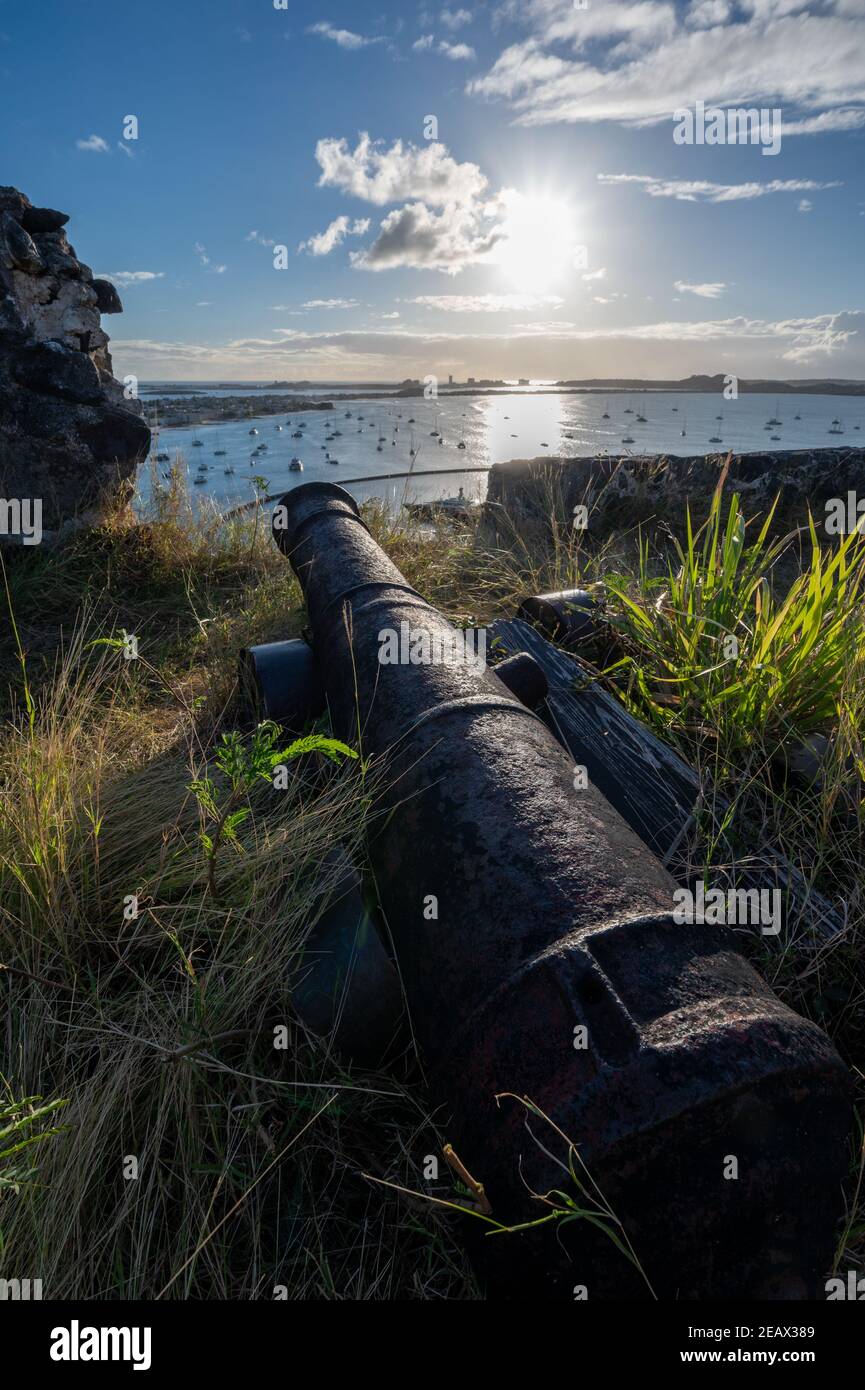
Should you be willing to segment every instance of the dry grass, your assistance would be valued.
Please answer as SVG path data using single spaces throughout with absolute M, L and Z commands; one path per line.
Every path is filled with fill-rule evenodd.
M 220 901 L 207 894 L 198 805 L 188 786 L 212 761 L 217 740 L 239 717 L 233 665 L 241 645 L 298 633 L 303 621 L 299 589 L 254 514 L 226 527 L 193 517 L 182 494 L 171 492 L 147 524 L 131 529 L 120 520 L 54 554 L 29 551 L 6 562 L 26 670 L 29 709 L 14 631 L 0 641 L 4 693 L 11 690 L 0 747 L 0 992 L 3 996 L 0 1072 L 13 1095 L 69 1099 L 57 1120 L 67 1128 L 32 1151 L 31 1174 L 0 1194 L 0 1277 L 42 1277 L 46 1298 L 270 1298 L 282 1287 L 289 1297 L 471 1299 L 479 1295 L 459 1244 L 459 1219 L 363 1178 L 363 1172 L 415 1190 L 425 1155 L 442 1151 L 412 1055 L 380 1074 L 353 1069 L 293 1017 L 290 992 L 316 911 L 319 865 L 337 843 L 361 853 L 370 800 L 362 766 L 308 766 L 277 802 L 265 786 L 240 832 L 241 850 L 220 850 Z M 774 985 L 794 1006 L 821 1020 L 860 1079 L 865 1066 L 861 804 L 863 668 L 851 665 L 838 704 L 832 758 L 821 781 L 805 792 L 787 787 L 759 745 L 719 752 L 697 719 L 672 720 L 668 735 L 741 801 L 764 839 L 812 871 L 822 890 L 846 903 L 848 926 L 842 938 L 819 954 L 766 961 Z M 495 526 L 410 527 L 369 506 L 369 526 L 410 581 L 457 621 L 511 613 L 519 595 L 578 584 L 603 594 L 605 573 L 631 574 L 630 594 L 640 596 L 639 565 L 627 537 L 592 550 L 551 496 L 547 521 L 527 530 L 500 514 Z M 846 1269 L 865 1260 L 865 1215 L 856 1203 L 859 1155 L 851 1155 L 850 1216 L 839 1233 L 839 1264 Z M 91 642 L 122 627 L 139 636 L 139 663 Z M 642 666 L 651 692 L 657 654 L 645 647 Z M 273 1048 L 273 1029 L 288 1026 L 288 1050 Z M 138 897 L 138 918 L 123 916 L 129 894 Z

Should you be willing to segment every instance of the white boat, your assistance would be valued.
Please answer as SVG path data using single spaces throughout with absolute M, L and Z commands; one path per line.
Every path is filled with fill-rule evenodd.
M 253 436 L 258 435 L 259 432 L 257 428 L 254 427 L 249 430 L 249 435 Z
M 415 518 L 427 518 L 431 519 L 437 516 L 451 516 L 459 518 L 469 518 L 481 505 L 477 499 L 466 499 L 462 486 L 457 496 L 443 498 L 432 502 L 416 503 L 406 503 L 406 508 Z
M 289 471 L 296 472 L 303 472 L 303 463 L 299 458 L 293 457 L 289 465 Z

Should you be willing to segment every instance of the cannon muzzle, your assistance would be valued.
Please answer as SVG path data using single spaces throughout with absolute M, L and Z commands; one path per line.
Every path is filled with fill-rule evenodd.
M 495 1220 L 511 1225 L 535 1222 L 550 1210 L 537 1198 L 556 1188 L 575 1202 L 574 1214 L 518 1233 L 488 1235 L 480 1220 L 461 1218 L 492 1293 L 521 1298 L 617 1298 L 649 1295 L 679 1299 L 821 1297 L 840 1207 L 851 1115 L 847 1072 L 825 1034 L 782 1004 L 740 953 L 733 935 L 720 926 L 676 924 L 673 879 L 595 787 L 584 783 L 543 723 L 484 664 L 481 654 L 410 586 L 370 535 L 351 496 L 335 485 L 312 483 L 287 492 L 274 513 L 274 536 L 300 579 L 307 602 L 316 657 L 337 735 L 356 742 L 385 768 L 385 803 L 370 835 L 369 854 L 442 1131 L 469 1172 L 484 1186 Z M 599 1226 L 579 1216 L 601 1193 L 608 1215 Z M 532 1115 L 502 1092 L 528 1098 L 548 1119 Z M 623 1230 L 640 1268 L 621 1253 Z

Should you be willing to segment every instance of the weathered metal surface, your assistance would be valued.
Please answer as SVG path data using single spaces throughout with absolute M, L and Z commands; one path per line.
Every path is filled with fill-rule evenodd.
M 844 915 L 806 879 L 802 871 L 771 847 L 758 847 L 755 836 L 731 817 L 729 801 L 703 782 L 697 772 L 625 707 L 598 679 L 596 672 L 574 655 L 560 651 L 522 620 L 495 620 L 487 634 L 496 651 L 530 652 L 547 675 L 549 692 L 542 716 L 552 732 L 636 833 L 670 869 L 679 883 L 689 883 L 701 868 L 699 844 L 710 846 L 712 883 L 750 888 L 777 888 L 783 897 L 785 925 L 777 943 L 785 949 L 791 942 L 814 943 L 829 939 L 845 928 Z
M 311 720 L 322 714 L 325 708 L 325 698 L 313 651 L 307 642 L 299 638 L 254 646 L 240 652 L 240 677 L 246 698 L 258 718 L 272 720 L 291 730 L 301 729 Z
M 541 628 L 550 639 L 568 647 L 579 645 L 593 634 L 598 614 L 598 604 L 586 590 L 573 589 L 536 595 L 523 599 L 518 608 L 517 617 Z
M 737 952 L 732 937 L 716 927 L 674 925 L 671 877 L 595 787 L 575 790 L 572 761 L 541 721 L 465 654 L 437 664 L 381 664 L 381 633 L 404 624 L 445 645 L 454 635 L 446 619 L 414 592 L 368 533 L 350 496 L 331 484 L 308 484 L 285 495 L 275 513 L 275 538 L 298 574 L 306 595 L 315 647 L 336 730 L 386 767 L 388 788 L 369 849 L 416 1036 L 424 1056 L 442 1127 L 462 1161 L 485 1187 L 498 1220 L 530 1222 L 546 1211 L 529 1193 L 574 1186 L 557 1162 L 568 1157 L 565 1141 L 537 1119 L 528 1134 L 519 1105 L 495 1096 L 508 1090 L 531 1098 L 572 1141 L 626 1231 L 656 1294 L 676 1298 L 804 1296 L 815 1292 L 831 1255 L 850 1120 L 846 1070 L 823 1032 L 785 1007 Z M 646 1285 L 604 1232 L 581 1220 L 475 1240 L 491 1290 L 510 1297 L 572 1298 L 574 1285 L 586 1285 L 590 1299 L 646 1295 Z M 467 1238 L 482 1228 L 467 1216 Z
M 398 973 L 380 937 L 373 916 L 364 899 L 360 877 L 344 847 L 335 848 L 322 866 L 321 892 L 311 911 L 315 922 L 306 938 L 291 993 L 292 1003 L 300 1018 L 316 1034 L 328 1038 L 339 1051 L 363 1066 L 379 1066 L 398 1036 L 404 1006 Z
M 517 651 L 495 665 L 495 675 L 522 704 L 533 710 L 538 708 L 546 698 L 548 693 L 548 684 L 543 669 L 533 656 L 526 652 Z

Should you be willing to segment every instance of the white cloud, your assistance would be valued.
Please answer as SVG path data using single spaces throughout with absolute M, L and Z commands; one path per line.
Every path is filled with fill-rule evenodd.
M 558 307 L 565 302 L 560 296 L 552 295 L 543 296 L 510 294 L 490 294 L 464 295 L 454 294 L 417 296 L 407 302 L 430 309 L 456 313 L 490 313 L 526 311 L 544 307 Z
M 464 43 L 451 44 L 443 39 L 438 45 L 438 51 L 448 58 L 453 61 L 473 61 L 476 57 L 476 52 L 471 46 Z
M 305 252 L 317 257 L 327 255 L 343 242 L 347 236 L 355 236 L 364 235 L 370 228 L 370 219 L 351 219 L 344 214 L 337 218 L 323 231 L 300 243 L 298 247 L 298 254 Z
M 209 255 L 205 246 L 198 242 L 194 244 L 194 249 L 199 258 L 200 265 L 207 269 L 209 273 L 220 274 L 224 274 L 227 269 L 227 265 L 213 263 Z
M 130 142 L 125 140 L 120 140 L 116 142 L 118 150 L 124 154 L 127 158 L 134 159 L 134 154 L 130 146 Z
M 475 375 L 550 378 L 613 376 L 678 377 L 697 372 L 735 371 L 740 377 L 814 375 L 812 363 L 823 373 L 846 377 L 865 377 L 865 310 L 843 311 L 784 321 L 737 318 L 709 321 L 678 321 L 597 328 L 565 322 L 509 324 L 496 333 L 421 332 L 392 324 L 378 328 L 311 333 L 287 330 L 275 336 L 243 339 L 208 346 L 179 342 L 113 340 L 112 349 L 118 374 L 140 372 L 143 363 L 154 376 L 206 379 L 221 376 L 250 380 L 286 375 L 324 379 L 369 380 L 371 375 L 398 380 L 431 372 L 443 377 L 459 362 Z
M 865 126 L 865 108 L 838 108 L 796 121 L 782 122 L 780 132 L 781 136 L 857 130 Z
M 264 238 L 257 230 L 253 230 L 244 238 L 248 242 L 254 242 L 263 246 L 270 248 L 275 245 L 275 238 Z
M 472 22 L 472 16 L 471 12 L 463 8 L 459 8 L 455 10 L 444 8 L 441 12 L 439 18 L 443 25 L 452 31 L 455 31 Z
M 731 6 L 728 0 L 693 0 L 684 15 L 684 22 L 691 28 L 709 28 L 725 23 L 731 14 Z
M 164 277 L 165 272 L 139 271 L 119 271 L 121 272 L 101 273 L 97 278 L 107 279 L 119 287 L 124 288 L 153 281 Z
M 585 282 L 588 282 L 605 279 L 607 273 L 606 268 L 602 267 L 596 270 L 596 271 L 583 274 L 581 279 Z
M 85 139 L 79 138 L 76 142 L 77 148 L 83 151 L 96 152 L 100 153 L 109 152 L 109 145 L 102 137 L 97 134 L 93 134 Z
M 857 110 L 865 104 L 865 67 L 860 60 L 865 42 L 865 7 L 857 0 L 746 0 L 738 9 L 710 0 L 681 9 L 666 0 L 612 0 L 577 11 L 570 0 L 522 0 L 505 6 L 510 18 L 525 25 L 529 36 L 503 50 L 488 72 L 468 85 L 469 93 L 508 102 L 519 125 L 605 121 L 648 123 L 668 120 L 676 109 L 692 106 L 697 93 L 709 106 L 781 106 L 792 121 L 805 121 L 796 133 L 811 134 L 826 128 L 856 128 L 806 124 L 837 109 Z
M 417 199 L 438 207 L 453 202 L 466 202 L 484 195 L 488 182 L 477 165 L 469 162 L 459 163 L 452 158 L 443 144 L 433 141 L 421 149 L 397 139 L 389 148 L 363 132 L 354 151 L 350 150 L 345 139 L 321 139 L 316 146 L 316 158 L 322 170 L 318 186 L 337 188 L 364 201 L 379 205 Z
M 355 50 L 385 41 L 380 37 L 367 37 L 345 29 L 337 28 L 327 21 L 321 21 L 307 28 L 308 33 L 318 35 L 330 40 L 345 50 Z
M 802 198 L 797 205 L 797 211 L 800 213 L 810 213 L 813 209 L 813 204 L 810 199 Z
M 773 194 L 818 191 L 842 186 L 840 181 L 821 182 L 806 179 L 773 180 L 763 183 L 756 181 L 732 185 L 719 184 L 704 180 L 667 179 L 648 175 L 599 173 L 597 177 L 600 183 L 606 186 L 633 184 L 642 187 L 651 197 L 668 198 L 694 202 L 701 201 L 716 203 L 755 199 Z
M 476 57 L 475 51 L 471 46 L 461 42 L 453 44 L 446 40 L 439 40 L 437 43 L 433 34 L 425 34 L 412 44 L 414 50 L 420 52 L 435 51 L 454 61 L 473 61 Z
M 717 299 L 723 294 L 727 287 L 725 282 L 688 283 L 681 281 L 675 281 L 674 288 L 681 294 L 691 294 L 698 297 L 710 299 Z
M 356 268 L 377 271 L 400 267 L 441 271 L 452 275 L 487 258 L 503 235 L 501 227 L 492 222 L 486 210 L 478 206 L 448 203 L 438 214 L 422 202 L 415 202 L 393 211 L 382 221 L 380 231 L 374 243 L 362 252 L 352 253 L 351 259 Z
M 355 299 L 335 298 L 329 299 L 315 299 L 307 301 L 302 304 L 301 308 L 305 310 L 321 310 L 350 309 L 359 307 L 359 301 Z

